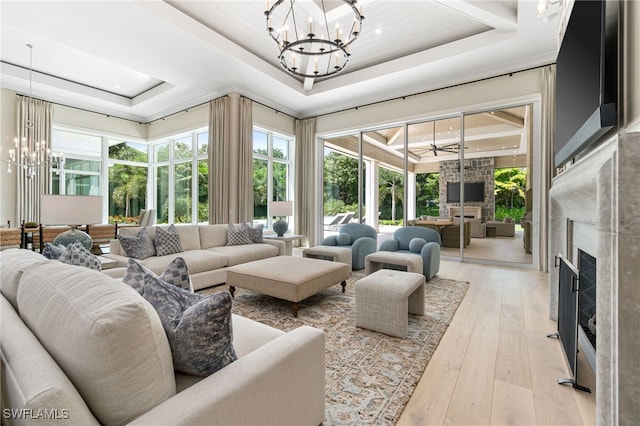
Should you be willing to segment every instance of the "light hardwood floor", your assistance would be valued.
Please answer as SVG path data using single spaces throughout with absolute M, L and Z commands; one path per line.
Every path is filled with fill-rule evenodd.
M 545 337 L 547 333 L 556 331 L 556 323 L 548 319 L 547 274 L 529 270 L 447 261 L 442 261 L 439 276 L 471 282 L 467 294 L 428 365 L 397 425 L 572 425 L 595 424 L 595 395 L 574 390 L 569 386 L 556 384 L 557 379 L 570 376 L 559 340 Z M 595 392 L 595 383 L 592 372 L 587 367 L 579 371 L 580 382 Z M 581 359 L 578 365 L 586 366 L 586 361 Z

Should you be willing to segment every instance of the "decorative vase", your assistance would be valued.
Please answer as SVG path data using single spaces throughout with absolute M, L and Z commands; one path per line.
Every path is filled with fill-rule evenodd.
M 273 223 L 273 231 L 281 238 L 288 229 L 288 224 L 285 220 L 279 219 Z
M 58 235 L 54 240 L 54 245 L 62 244 L 66 247 L 71 244 L 78 241 L 82 243 L 82 244 L 87 250 L 91 250 L 93 243 L 92 239 L 89 234 L 86 233 L 75 228 L 64 232 Z

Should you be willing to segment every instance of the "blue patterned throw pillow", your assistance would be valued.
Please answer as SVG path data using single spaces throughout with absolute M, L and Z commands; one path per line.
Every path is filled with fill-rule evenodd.
M 158 256 L 161 256 L 183 252 L 181 245 L 180 237 L 176 228 L 172 223 L 168 228 L 157 227 L 156 230 L 155 247 Z
M 63 254 L 66 249 L 67 248 L 63 245 L 59 244 L 60 245 L 56 245 L 49 243 L 45 243 L 45 246 L 43 250 L 42 255 L 48 259 L 57 259 Z
M 249 232 L 247 224 L 233 225 L 235 224 L 229 224 L 227 234 L 227 246 L 244 245 L 253 243 L 249 236 Z
M 145 276 L 149 275 L 159 278 L 165 282 L 169 283 L 188 291 L 193 292 L 193 290 L 189 276 L 188 269 L 186 263 L 182 257 L 177 257 L 169 263 L 163 272 L 159 276 L 132 258 L 128 260 L 128 266 L 122 281 L 129 285 L 141 294 L 143 294 Z
M 247 229 L 249 238 L 253 243 L 263 243 L 263 224 L 259 224 L 254 226 L 252 226 L 248 223 L 243 223 L 243 226 Z
M 233 347 L 232 319 L 231 312 L 232 299 L 229 292 L 217 292 L 207 297 L 191 293 L 147 274 L 145 278 L 143 296 L 156 309 L 169 341 L 175 370 L 198 376 L 207 376 L 224 367 L 237 359 L 237 355 Z
M 82 242 L 76 242 L 69 245 L 57 260 L 67 264 L 84 267 L 96 270 L 101 272 L 101 264 L 98 258 L 83 246 Z
M 156 252 L 153 241 L 146 227 L 144 227 L 134 236 L 118 235 L 118 239 L 127 256 L 138 259 L 144 259 L 148 257 L 155 256 Z

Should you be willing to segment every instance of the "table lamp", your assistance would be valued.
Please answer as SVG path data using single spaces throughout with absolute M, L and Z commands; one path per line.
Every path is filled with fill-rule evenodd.
M 93 242 L 89 234 L 76 228 L 80 225 L 88 225 L 102 223 L 102 212 L 103 196 L 55 195 L 46 195 L 42 194 L 40 201 L 40 206 L 41 212 L 40 216 L 42 225 L 67 225 L 71 226 L 71 230 L 62 233 L 55 238 L 53 242 L 56 245 L 60 244 L 67 246 L 77 241 L 81 242 L 86 249 L 91 250 Z
M 293 205 L 292 201 L 272 201 L 270 204 L 270 216 L 281 217 L 273 223 L 273 231 L 281 238 L 288 229 L 288 224 L 286 220 L 281 218 L 286 217 L 293 215 Z

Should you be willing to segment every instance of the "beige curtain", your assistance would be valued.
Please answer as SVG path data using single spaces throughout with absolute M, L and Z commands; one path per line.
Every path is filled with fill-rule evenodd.
M 209 156 L 208 160 L 209 172 L 209 223 L 213 224 L 222 223 L 229 223 L 229 191 L 228 178 L 231 174 L 233 167 L 229 160 L 231 156 L 231 150 L 229 136 L 229 118 L 230 100 L 227 96 L 210 101 L 209 134 Z
M 238 216 L 237 220 L 240 222 L 244 221 L 253 222 L 253 171 L 252 167 L 253 161 L 253 132 L 252 109 L 252 100 L 242 96 L 240 103 L 240 121 L 237 172 L 238 190 Z
M 553 175 L 553 150 L 555 119 L 555 100 L 556 72 L 555 65 L 549 65 L 542 69 L 543 77 L 542 108 L 541 156 L 540 195 L 539 215 L 538 219 L 539 227 L 539 258 L 541 271 L 547 272 L 549 267 L 549 254 L 548 250 L 549 232 L 549 192 Z
M 53 109 L 51 103 L 45 101 L 17 95 L 17 106 L 16 135 L 20 143 L 19 147 L 26 147 L 29 151 L 42 153 L 44 149 L 50 149 L 51 144 Z M 50 168 L 43 155 L 39 154 L 42 164 L 36 167 L 30 168 L 20 167 L 23 165 L 21 156 L 17 153 L 18 166 L 14 168 L 16 172 L 17 188 L 16 194 L 17 216 L 18 220 L 40 222 L 40 195 L 49 193 L 50 177 Z M 36 151 L 36 143 L 40 148 Z
M 316 126 L 316 122 L 315 118 L 303 120 L 296 120 L 295 125 L 296 144 L 295 167 L 295 200 L 294 204 L 295 226 L 295 233 L 305 235 L 309 246 L 314 246 L 318 240 L 316 221 L 316 207 L 315 182 L 317 170 L 316 145 L 315 140 Z

